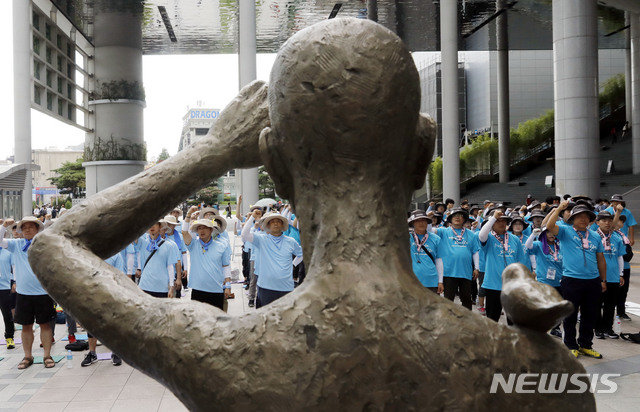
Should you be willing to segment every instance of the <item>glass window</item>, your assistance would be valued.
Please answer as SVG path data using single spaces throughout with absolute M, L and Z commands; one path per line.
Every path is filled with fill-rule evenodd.
M 67 84 L 67 96 L 68 98 L 73 100 L 74 96 L 73 91 L 73 86 L 71 84 Z
M 59 98 L 58 101 L 58 115 L 63 116 L 64 114 L 64 108 L 65 104 L 63 100 Z
M 39 55 L 40 53 L 40 47 L 41 41 L 40 43 L 40 38 L 35 35 L 33 35 L 33 53 Z
M 72 44 L 71 43 L 67 43 L 67 56 L 71 59 L 73 59 L 74 53 L 74 48 Z
M 35 29 L 39 31 L 40 29 L 40 17 L 37 13 L 33 12 L 32 15 L 32 24 Z
M 51 33 L 52 27 L 47 22 L 45 25 L 45 37 L 49 40 L 51 40 Z
M 72 121 L 74 121 L 74 118 L 75 106 L 71 104 L 68 104 L 67 118 Z
M 63 72 L 63 67 L 64 63 L 63 61 L 63 57 L 58 55 L 57 58 L 57 68 L 59 72 Z
M 58 93 L 62 94 L 64 89 L 64 79 L 60 76 L 58 76 L 57 81 L 57 87 Z
M 51 48 L 47 46 L 46 49 L 46 59 L 47 63 L 52 64 L 52 52 Z
M 53 110 L 53 101 L 54 97 L 53 93 L 49 92 L 47 92 L 47 109 L 49 110 Z
M 61 35 L 59 34 L 57 35 L 56 36 L 56 45 L 58 49 L 63 50 L 63 40 Z
M 41 89 L 37 86 L 34 85 L 34 102 L 39 105 L 41 105 Z
M 47 70 L 46 75 L 46 82 L 47 86 L 52 87 L 53 77 L 53 72 L 49 70 Z
M 39 80 L 41 79 L 41 72 L 42 66 L 40 62 L 34 59 L 34 77 Z

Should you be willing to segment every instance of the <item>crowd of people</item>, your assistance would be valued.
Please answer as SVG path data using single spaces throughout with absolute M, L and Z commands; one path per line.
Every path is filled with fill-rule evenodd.
M 463 306 L 471 310 L 474 303 L 482 314 L 497 322 L 503 313 L 501 304 L 502 274 L 506 267 L 519 262 L 530 270 L 537 281 L 555 288 L 562 297 L 573 304 L 575 311 L 550 331 L 551 335 L 561 338 L 574 356 L 603 357 L 593 347 L 593 337 L 617 339 L 619 335 L 613 331 L 614 313 L 622 320 L 631 320 L 624 310 L 630 279 L 630 262 L 633 252 L 635 220 L 621 195 L 614 195 L 609 199 L 593 200 L 587 197 L 565 195 L 563 200 L 556 195 L 541 202 L 528 196 L 525 204 L 512 207 L 504 203 L 487 201 L 481 206 L 462 201 L 458 207 L 450 198 L 443 203 L 430 202 L 426 210 L 417 209 L 408 216 L 409 240 L 413 270 L 422 285 L 450 300 L 457 296 Z M 579 336 L 575 330 L 580 317 Z
M 592 346 L 594 334 L 600 339 L 620 337 L 613 331 L 614 313 L 624 320 L 629 320 L 625 310 L 636 221 L 619 194 L 608 200 L 566 195 L 564 200 L 554 196 L 542 202 L 527 197 L 526 204 L 517 206 L 486 200 L 482 206 L 463 201 L 457 206 L 451 198 L 442 203 L 431 202 L 425 210 L 414 210 L 408 217 L 410 252 L 414 274 L 424 287 L 452 301 L 458 297 L 462 305 L 471 310 L 474 304 L 481 314 L 498 322 L 502 315 L 501 295 L 503 270 L 511 263 L 521 263 L 531 271 L 537 280 L 554 288 L 575 306 L 575 311 L 549 333 L 561 338 L 574 356 L 603 357 Z M 224 217 L 216 207 L 191 206 L 185 214 L 180 206 L 155 223 L 141 237 L 105 261 L 128 276 L 142 291 L 155 298 L 182 298 L 189 290 L 191 299 L 226 310 L 226 300 L 235 298 L 231 291 L 233 249 L 229 231 L 234 232 L 242 240 L 242 268 L 249 307 L 261 308 L 286 295 L 304 280 L 305 273 L 298 221 L 290 205 L 279 203 L 266 207 L 252 205 L 246 215 L 241 215 L 242 200 L 239 196 L 235 220 L 228 207 Z M 33 364 L 34 323 L 40 326 L 44 368 L 56 366 L 51 354 L 55 331 L 56 306 L 30 267 L 27 254 L 32 239 L 65 211 L 49 211 L 46 207 L 17 222 L 10 219 L 0 221 L 0 305 L 4 320 L 7 349 L 15 349 L 14 322 L 22 325 L 22 346 L 24 355 L 17 368 L 24 369 Z M 88 341 L 76 340 L 77 323 L 70 314 L 65 313 L 69 343 L 65 349 L 88 352 L 80 365 L 89 366 L 97 361 L 97 339 L 88 333 Z M 116 367 L 122 362 L 115 353 L 111 360 Z M 579 336 L 575 331 L 580 316 Z
M 145 233 L 118 253 L 105 261 L 126 275 L 146 293 L 156 298 L 181 298 L 186 291 L 190 291 L 190 298 L 226 310 L 226 300 L 235 298 L 231 291 L 231 273 L 232 243 L 227 228 L 230 221 L 234 225 L 232 229 L 243 240 L 242 251 L 243 273 L 250 298 L 248 306 L 258 308 L 270 303 L 294 289 L 304 279 L 304 267 L 297 220 L 290 207 L 279 203 L 266 207 L 252 206 L 245 216 L 240 215 L 242 198 L 240 196 L 235 220 L 230 216 L 230 207 L 226 208 L 226 217 L 221 215 L 217 207 L 192 206 L 185 214 L 182 208 L 176 207 L 171 213 L 152 225 Z M 39 282 L 28 261 L 28 250 L 34 237 L 54 222 L 66 210 L 50 209 L 46 205 L 18 222 L 12 219 L 0 220 L 0 304 L 4 321 L 7 349 L 15 349 L 15 323 L 22 325 L 22 345 L 24 356 L 17 367 L 24 370 L 33 364 L 34 323 L 40 327 L 40 336 L 44 352 L 43 361 L 45 369 L 56 366 L 51 354 L 56 322 L 56 304 Z M 80 365 L 88 366 L 98 361 L 96 351 L 97 339 L 88 332 L 88 341 L 76 339 L 77 323 L 70 313 L 65 313 L 69 342 L 64 348 L 73 351 L 89 351 Z M 111 360 L 116 367 L 123 361 L 114 353 Z

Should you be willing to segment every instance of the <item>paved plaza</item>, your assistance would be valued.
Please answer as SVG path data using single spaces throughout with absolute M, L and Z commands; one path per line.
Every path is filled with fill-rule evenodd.
M 109 360 L 104 360 L 88 367 L 81 367 L 80 363 L 87 352 L 73 352 L 73 367 L 68 369 L 66 359 L 62 359 L 53 369 L 45 369 L 42 364 L 35 364 L 21 372 L 16 366 L 23 356 L 21 345 L 17 344 L 15 349 L 7 350 L 5 346 L 0 347 L 0 399 L 0 411 L 44 411 L 48 412 L 65 411 L 182 411 L 186 409 L 172 393 L 158 382 L 124 363 L 120 366 L 113 366 Z M 582 357 L 578 358 L 590 373 L 610 373 L 622 375 L 614 380 L 619 386 L 615 394 L 596 394 L 598 411 L 638 411 L 640 407 L 640 346 L 621 340 L 602 340 L 594 339 L 594 348 L 602 353 L 604 358 L 599 360 Z M 628 311 L 633 321 L 622 323 L 623 332 L 640 332 L 640 250 L 636 250 L 632 268 L 631 287 L 629 293 L 629 301 L 638 304 L 637 309 Z M 235 298 L 229 301 L 228 313 L 238 315 L 255 309 L 248 307 L 248 300 L 241 284 L 234 284 L 232 288 Z M 61 340 L 67 336 L 66 325 L 56 325 L 55 342 L 52 349 L 52 355 L 66 355 L 64 348 L 66 341 Z M 42 349 L 38 348 L 40 340 L 36 332 L 33 356 L 42 356 Z M 231 266 L 237 269 L 241 268 L 240 255 L 235 255 Z M 106 346 L 102 345 L 97 348 L 98 354 L 111 352 Z M 20 332 L 16 331 L 16 338 L 20 338 Z M 215 381 L 211 388 L 215 391 Z

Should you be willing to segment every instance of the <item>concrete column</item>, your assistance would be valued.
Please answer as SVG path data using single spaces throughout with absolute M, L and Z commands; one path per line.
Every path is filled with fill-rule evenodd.
M 631 127 L 632 123 L 632 85 L 631 44 L 631 28 L 625 31 L 626 42 L 625 65 L 625 98 L 626 120 Z M 631 25 L 631 16 L 629 12 L 625 12 L 625 25 Z
M 640 14 L 631 14 L 631 46 L 632 96 L 632 150 L 633 174 L 640 174 Z
M 29 164 L 32 162 L 31 145 L 31 98 L 32 94 L 31 77 L 31 11 L 31 1 L 13 0 L 13 57 L 14 91 L 14 129 L 15 163 L 25 163 Z M 32 172 L 27 169 L 25 186 L 22 197 L 22 216 L 14 216 L 18 219 L 32 214 Z
M 239 87 L 241 88 L 245 86 L 256 79 L 256 25 L 255 2 L 252 0 L 239 0 Z M 240 187 L 238 193 L 241 193 L 243 197 L 242 213 L 247 213 L 251 204 L 257 203 L 259 190 L 258 179 L 258 168 L 241 170 L 239 174 Z
M 555 121 L 555 154 L 556 194 L 586 195 L 592 198 L 599 197 L 600 168 L 599 149 L 598 73 L 597 4 L 596 0 L 553 0 L 553 41 L 554 63 Z
M 372 21 L 377 22 L 378 20 L 378 4 L 377 0 L 367 0 L 367 18 Z
M 144 101 L 131 95 L 120 88 L 109 99 L 102 95 L 104 86 L 112 82 L 126 81 L 130 90 L 136 81 L 141 88 L 143 84 L 142 71 L 142 30 L 141 26 L 142 8 L 133 7 L 124 11 L 97 3 L 94 18 L 94 57 L 93 66 L 95 77 L 92 85 L 98 95 L 88 104 L 94 113 L 88 123 L 92 125 L 93 132 L 85 134 L 85 147 L 86 191 L 87 197 L 107 188 L 143 171 L 146 158 L 144 146 L 143 111 L 145 105 Z
M 497 74 L 498 106 L 499 162 L 499 183 L 506 183 L 509 181 L 510 167 L 510 120 L 509 69 L 509 53 L 508 30 L 508 19 L 506 11 L 496 19 L 497 31 Z M 497 0 L 496 5 L 498 10 L 503 8 L 507 5 L 505 0 Z
M 458 96 L 459 92 L 458 77 L 458 22 L 457 1 L 440 1 L 441 52 L 442 104 L 442 138 L 443 160 L 443 197 L 453 199 L 457 204 L 460 199 L 459 137 L 459 109 Z

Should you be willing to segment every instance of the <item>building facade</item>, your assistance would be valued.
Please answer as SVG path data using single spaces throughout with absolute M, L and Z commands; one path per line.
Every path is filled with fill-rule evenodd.
M 60 168 L 65 162 L 74 162 L 83 156 L 83 151 L 69 147 L 67 150 L 51 149 L 36 149 L 32 150 L 32 162 L 40 167 L 40 170 L 32 172 L 33 199 L 38 205 L 50 203 L 51 199 L 60 195 L 59 190 L 53 185 L 49 179 L 57 176 L 54 170 Z

